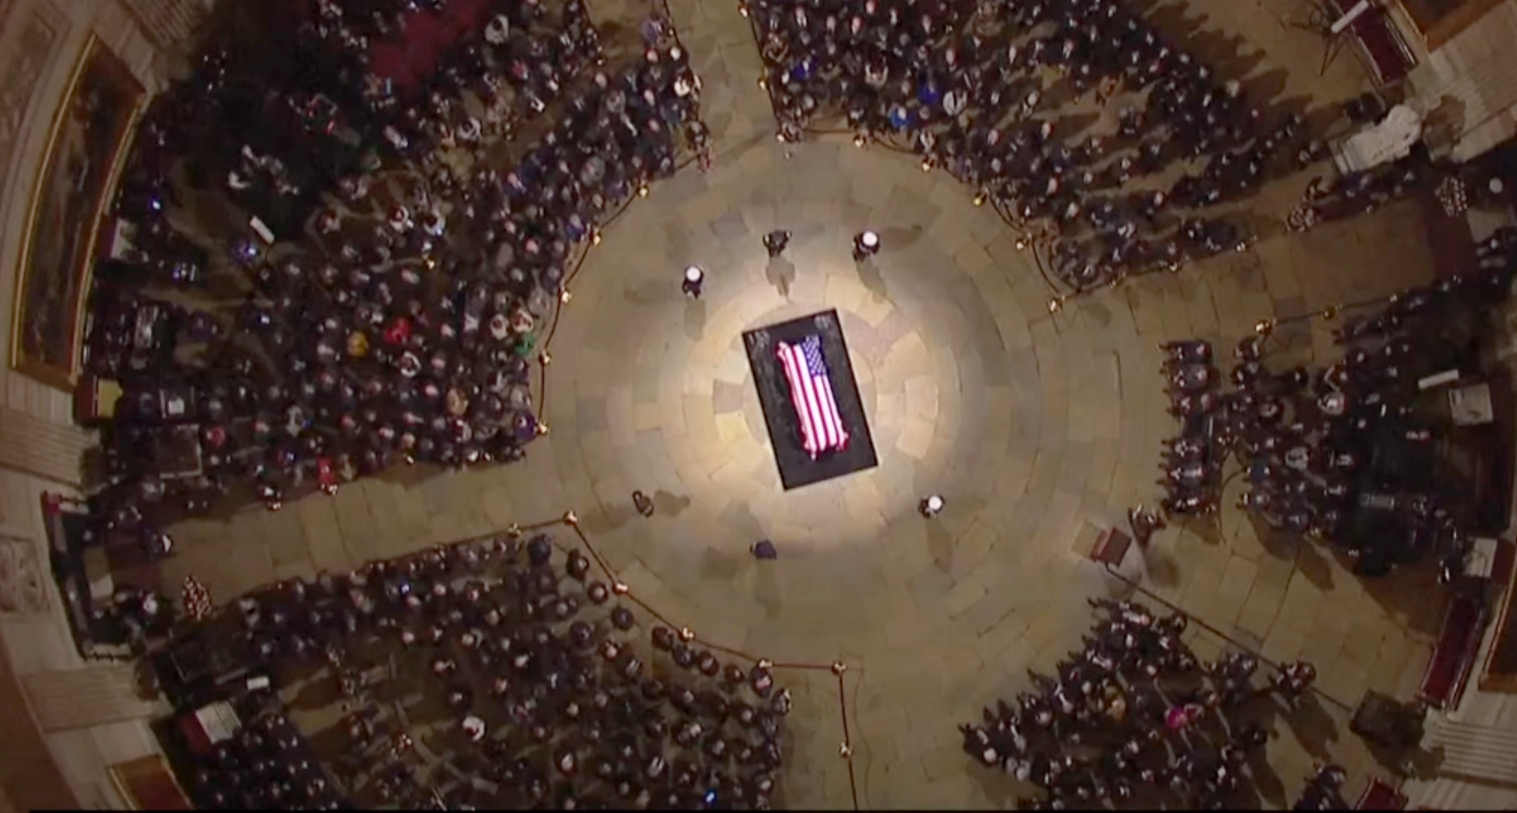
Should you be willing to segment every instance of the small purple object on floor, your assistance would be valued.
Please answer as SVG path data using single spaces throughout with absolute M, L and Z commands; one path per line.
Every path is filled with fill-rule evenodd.
M 768 540 L 762 540 L 751 546 L 750 551 L 756 559 L 765 560 L 770 560 L 777 559 L 777 551 L 773 543 Z

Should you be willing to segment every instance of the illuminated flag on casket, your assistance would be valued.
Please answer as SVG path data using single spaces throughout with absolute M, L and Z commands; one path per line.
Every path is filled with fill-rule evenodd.
M 777 352 L 789 383 L 792 403 L 800 419 L 804 448 L 814 460 L 825 453 L 845 448 L 849 438 L 839 413 L 829 372 L 823 356 L 820 336 L 812 334 L 797 343 L 779 342 Z

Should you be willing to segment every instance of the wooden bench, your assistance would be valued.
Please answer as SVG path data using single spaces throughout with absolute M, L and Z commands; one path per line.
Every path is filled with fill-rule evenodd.
M 1456 705 L 1462 693 L 1478 648 L 1485 615 L 1485 605 L 1483 599 L 1460 594 L 1453 598 L 1445 614 L 1441 630 L 1416 697 L 1436 709 L 1444 709 Z
M 1408 798 L 1389 784 L 1375 777 L 1367 785 L 1354 806 L 1354 810 L 1380 810 L 1395 811 L 1404 810 L 1408 803 Z

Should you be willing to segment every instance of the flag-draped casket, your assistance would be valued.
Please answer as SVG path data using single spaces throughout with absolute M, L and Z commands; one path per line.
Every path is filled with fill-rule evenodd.
M 811 334 L 796 342 L 779 342 L 777 354 L 789 385 L 791 401 L 799 420 L 804 448 L 812 459 L 846 448 L 849 437 L 838 409 L 831 378 L 822 349 L 820 335 Z

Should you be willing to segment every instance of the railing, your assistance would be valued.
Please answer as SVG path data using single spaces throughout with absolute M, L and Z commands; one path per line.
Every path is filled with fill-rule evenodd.
M 1254 646 L 1239 640 L 1154 592 L 1139 582 L 1120 573 L 1110 565 L 1106 565 L 1105 569 L 1108 574 L 1147 598 L 1160 604 L 1172 612 L 1177 613 L 1207 632 L 1236 649 L 1247 652 L 1254 656 L 1260 664 L 1278 670 L 1282 665 L 1268 658 Z M 1314 685 L 1308 689 L 1311 693 L 1352 715 L 1355 707 L 1340 699 L 1329 695 Z

